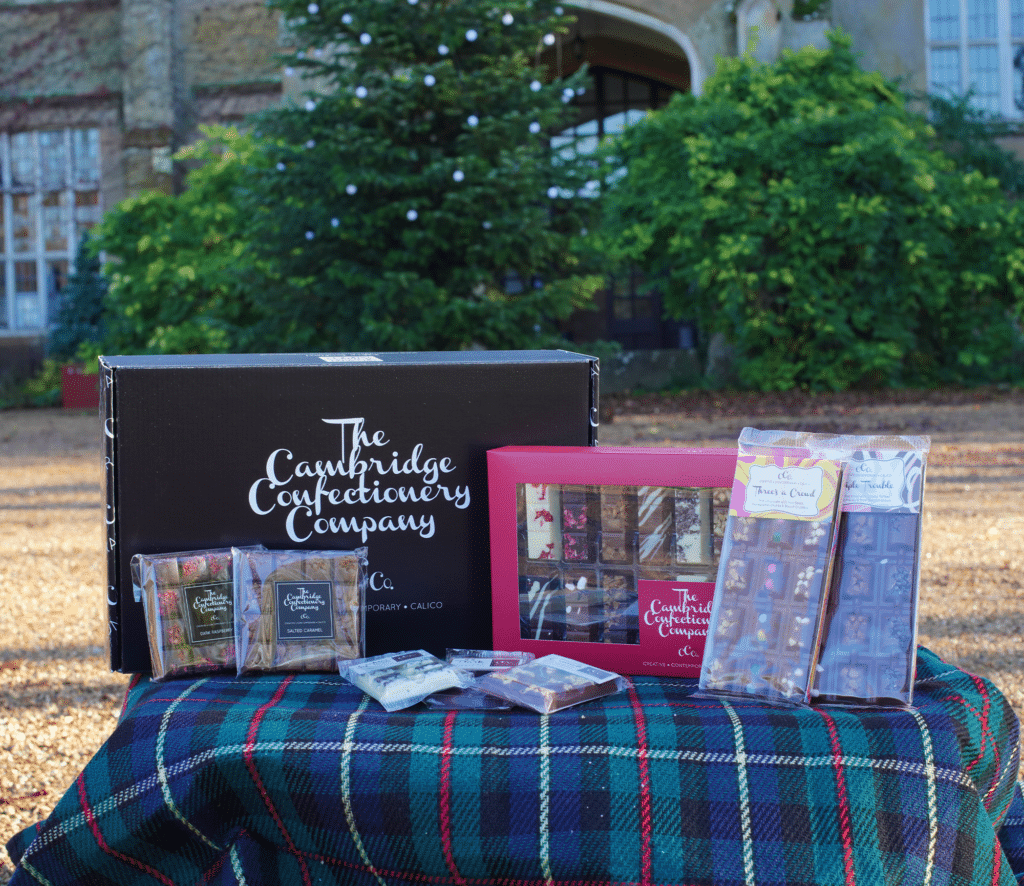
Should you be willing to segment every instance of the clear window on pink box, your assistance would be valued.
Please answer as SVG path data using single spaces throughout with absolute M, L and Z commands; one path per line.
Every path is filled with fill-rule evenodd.
M 497 471 L 509 488 L 493 490 L 507 507 L 509 493 L 514 493 L 514 530 L 507 511 L 493 525 L 495 635 L 517 640 L 522 648 L 539 653 L 561 644 L 565 655 L 624 673 L 669 673 L 695 677 L 699 669 L 728 512 L 735 452 L 717 451 L 709 474 L 707 451 L 661 450 L 645 459 L 643 450 L 622 451 L 594 448 L 571 454 L 542 450 L 509 472 Z M 511 594 L 515 593 L 517 636 L 510 638 Z M 515 532 L 514 566 L 508 548 L 508 532 Z

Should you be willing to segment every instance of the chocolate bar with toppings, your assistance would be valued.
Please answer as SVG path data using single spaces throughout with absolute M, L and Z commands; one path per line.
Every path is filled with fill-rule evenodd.
M 351 551 L 235 551 L 236 569 L 236 608 L 237 672 L 335 672 L 339 661 L 362 657 L 364 645 L 363 609 L 366 577 L 366 548 Z
M 232 553 L 230 549 L 134 556 L 131 569 L 144 605 L 150 650 L 153 680 L 194 676 L 235 669 L 234 612 Z
M 761 695 L 782 700 L 803 700 L 810 682 L 829 561 L 828 546 L 821 543 L 830 536 L 831 520 L 808 521 L 779 518 L 734 517 L 730 522 L 720 588 L 716 588 L 717 617 L 713 617 L 707 645 L 714 651 L 705 661 L 702 688 L 714 691 Z
M 873 703 L 907 703 L 913 677 L 915 601 L 919 515 L 911 513 L 850 513 L 844 514 L 837 557 L 837 571 L 828 611 L 815 691 L 818 700 Z

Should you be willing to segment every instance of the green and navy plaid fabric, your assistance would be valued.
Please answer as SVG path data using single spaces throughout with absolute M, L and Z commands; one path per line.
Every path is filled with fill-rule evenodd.
M 1015 884 L 1024 867 L 1024 806 L 1014 784 L 1019 763 L 1019 723 L 997 688 L 920 650 L 914 710 L 790 709 L 695 695 L 693 682 L 640 676 L 621 694 L 555 713 L 414 710 L 389 714 L 341 679 L 304 675 L 153 683 L 143 679 L 131 688 L 119 726 L 46 821 L 13 838 L 8 849 L 19 864 L 11 884 L 314 884 L 498 884 L 502 886 L 678 884 Z

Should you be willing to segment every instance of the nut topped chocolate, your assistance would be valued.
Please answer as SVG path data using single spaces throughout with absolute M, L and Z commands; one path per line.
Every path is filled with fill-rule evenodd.
M 745 455 L 741 450 L 730 506 L 700 678 L 702 690 L 752 696 L 788 703 L 805 703 L 809 700 L 834 549 L 843 467 L 833 460 L 799 458 L 783 455 Z
M 898 442 L 908 448 L 856 448 L 849 453 L 848 479 L 833 580 L 814 691 L 817 701 L 853 704 L 911 704 L 916 660 L 916 631 L 921 525 L 926 460 L 930 444 L 929 438 L 907 438 Z
M 916 516 L 905 514 L 873 514 L 847 513 L 843 517 L 835 577 L 814 694 L 822 700 L 902 703 L 907 701 L 911 689 L 917 565 L 913 544 L 908 544 L 908 526 L 916 539 Z

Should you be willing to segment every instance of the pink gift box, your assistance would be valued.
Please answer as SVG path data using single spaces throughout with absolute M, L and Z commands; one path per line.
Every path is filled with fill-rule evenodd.
M 653 674 L 697 678 L 700 669 L 737 456 L 736 449 L 714 448 L 558 447 L 509 446 L 487 452 L 492 576 L 493 647 L 543 654 L 556 653 L 621 674 Z

